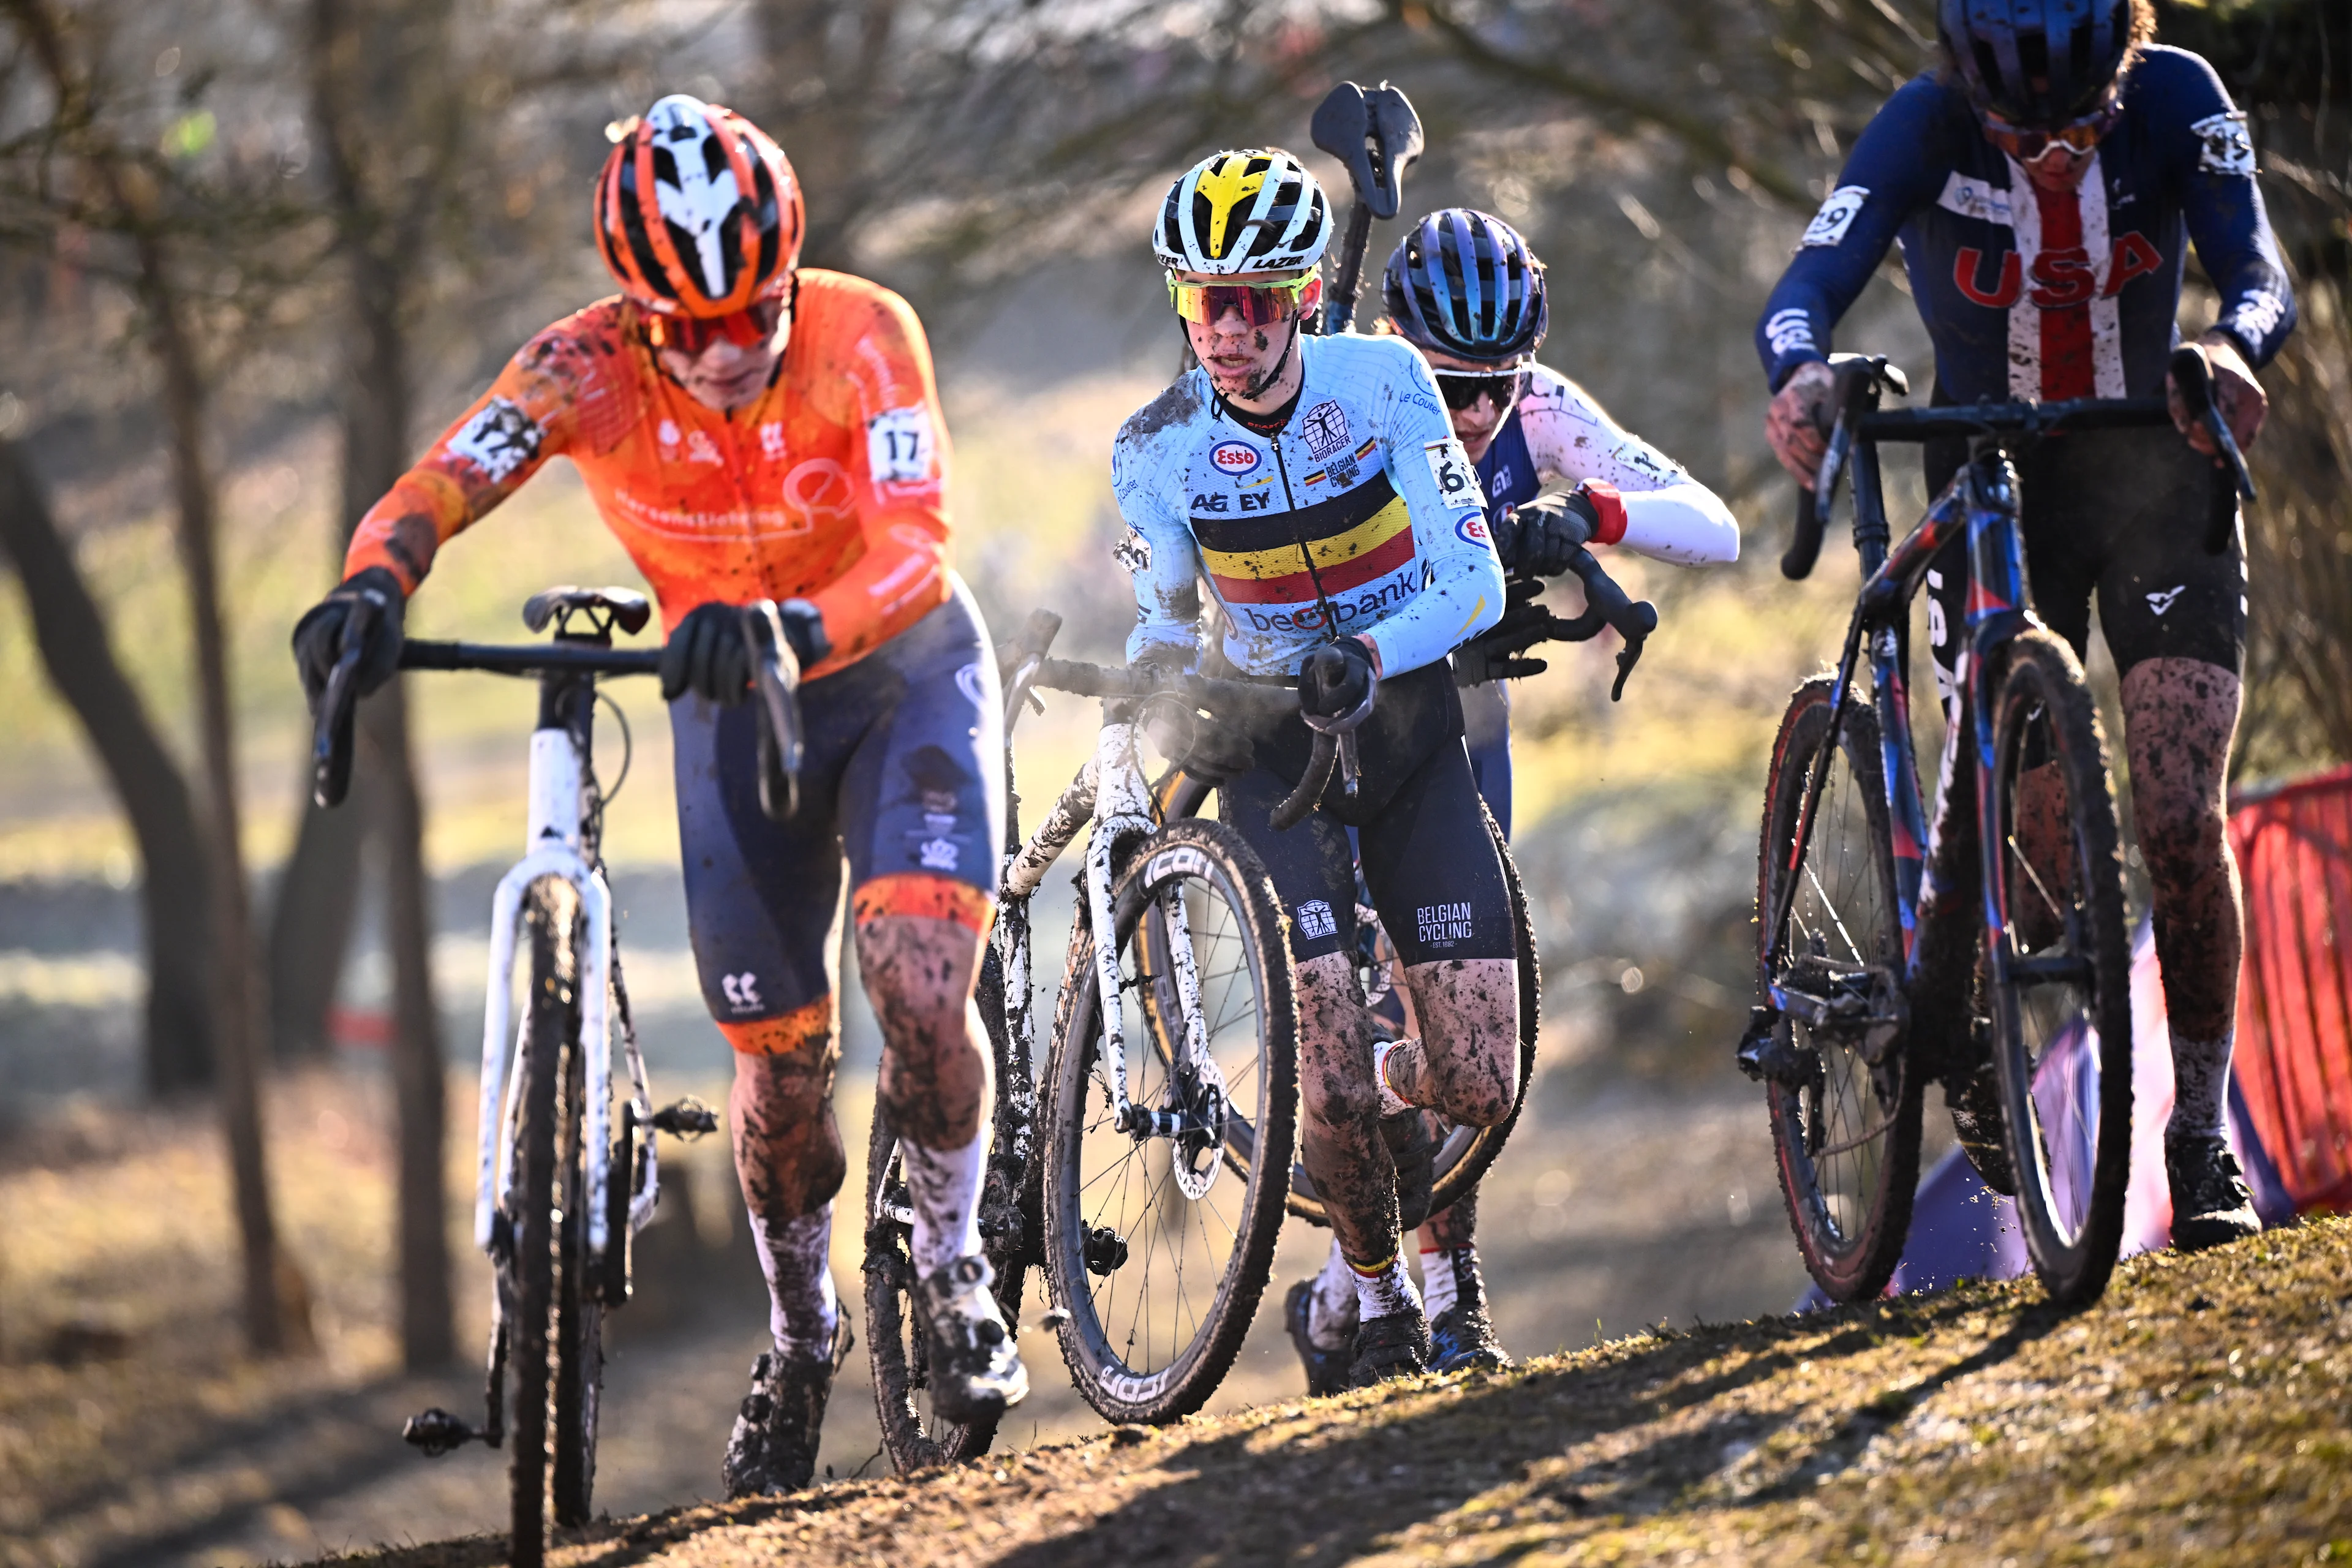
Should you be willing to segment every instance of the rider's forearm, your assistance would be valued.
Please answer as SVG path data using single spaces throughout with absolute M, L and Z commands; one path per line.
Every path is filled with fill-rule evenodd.
M 1455 647 L 1494 626 L 1505 606 L 1505 576 L 1500 562 L 1489 548 L 1479 552 L 1458 552 L 1434 564 L 1431 582 L 1403 609 L 1363 634 L 1377 652 L 1382 679 L 1391 679 L 1445 658 Z
M 1681 565 L 1725 564 L 1738 560 L 1740 542 L 1738 526 L 1722 501 L 1706 487 L 1694 480 L 1685 480 L 1653 490 L 1621 494 L 1626 524 L 1617 547 L 1645 556 Z
M 429 571 L 439 546 L 473 521 L 473 510 L 457 480 L 429 467 L 421 466 L 406 474 L 360 520 L 347 551 L 343 572 L 345 579 L 368 567 L 382 566 L 392 572 L 405 593 L 413 594 Z

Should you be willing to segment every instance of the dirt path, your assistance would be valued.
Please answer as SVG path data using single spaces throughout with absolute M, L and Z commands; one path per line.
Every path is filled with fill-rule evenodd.
M 1287 1403 L 1153 1433 L 1132 1428 L 914 1479 L 834 1483 L 791 1500 L 689 1510 L 571 1534 L 551 1561 L 583 1568 L 626 1564 L 1048 1564 L 1395 1562 L 1865 1562 L 2286 1563 L 2332 1560 L 2352 1549 L 2352 1450 L 2343 1420 L 2352 1373 L 2352 1221 L 2330 1218 L 2192 1259 L 2156 1254 L 2126 1264 L 2101 1304 L 2072 1319 L 2048 1309 L 2032 1285 L 1988 1286 L 1827 1313 L 1624 1340 L 1464 1382 L 1424 1380 L 1331 1400 Z M 468 1568 L 502 1560 L 499 1542 L 479 1538 L 341 1561 L 372 1568 Z

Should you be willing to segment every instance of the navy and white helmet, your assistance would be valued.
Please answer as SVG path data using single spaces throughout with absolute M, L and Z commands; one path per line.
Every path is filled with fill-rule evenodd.
M 1944 46 L 1973 103 L 2018 126 L 2057 126 L 2090 112 L 2114 82 L 2135 39 L 2135 0 L 1938 0 L 1938 28 Z
M 1547 333 L 1549 316 L 1544 268 L 1522 236 L 1505 221 L 1473 208 L 1445 208 L 1429 215 L 1397 246 L 1387 264 L 1382 288 L 1384 307 L 1397 333 L 1415 345 L 1466 360 L 1506 365 L 1530 361 Z
M 1303 271 L 1318 265 L 1328 247 L 1333 226 L 1325 195 L 1313 176 L 1289 154 L 1278 149 L 1242 149 L 1213 153 L 1186 173 L 1170 189 L 1155 228 L 1154 247 L 1158 259 L 1170 269 L 1208 276 L 1225 276 L 1261 271 Z

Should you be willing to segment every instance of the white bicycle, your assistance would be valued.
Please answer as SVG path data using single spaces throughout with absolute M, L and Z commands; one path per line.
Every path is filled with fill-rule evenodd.
M 646 599 L 627 590 L 561 587 L 532 596 L 522 611 L 529 630 L 554 629 L 549 643 L 507 647 L 408 639 L 402 647 L 401 668 L 537 677 L 539 720 L 530 742 L 526 851 L 494 893 L 482 1046 L 475 1242 L 494 1262 L 496 1291 L 481 1426 L 435 1407 L 409 1420 L 403 1436 L 430 1457 L 476 1440 L 499 1447 L 510 1432 L 511 1562 L 532 1566 L 542 1561 L 547 1520 L 572 1526 L 592 1518 L 604 1311 L 629 1300 L 632 1237 L 651 1219 L 660 1192 L 656 1131 L 695 1137 L 716 1130 L 715 1114 L 690 1098 L 656 1111 L 627 1005 L 599 847 L 606 792 L 593 772 L 593 743 L 597 678 L 656 673 L 659 650 L 614 650 L 611 634 L 642 630 L 651 616 Z M 799 760 L 796 663 L 769 603 L 743 612 L 761 699 L 762 809 L 789 816 Z M 320 805 L 335 805 L 348 790 L 358 660 L 373 605 L 359 605 L 346 626 L 344 650 L 318 702 L 313 789 Z M 613 1130 L 612 1031 L 616 1023 L 630 1080 Z M 530 953 L 524 1016 L 517 1026 L 511 994 L 519 946 Z

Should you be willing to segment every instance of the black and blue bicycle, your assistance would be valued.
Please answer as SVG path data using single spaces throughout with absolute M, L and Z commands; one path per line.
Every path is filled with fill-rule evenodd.
M 1981 1138 L 1963 1142 L 1990 1187 L 2012 1194 L 2030 1258 L 2053 1300 L 2078 1304 L 2101 1293 L 2120 1247 L 2131 1136 L 2131 1005 L 2121 848 L 2104 736 L 2079 661 L 2030 609 L 2013 453 L 2058 432 L 2168 424 L 2163 397 L 1879 410 L 1882 393 L 1908 391 L 1903 374 L 1881 357 L 1834 358 L 1836 423 L 1782 571 L 1800 579 L 1814 565 L 1829 510 L 1850 471 L 1864 583 L 1834 673 L 1806 681 L 1792 697 L 1772 750 L 1759 846 L 1758 1003 L 1738 1051 L 1741 1068 L 1766 1086 L 1782 1193 L 1808 1270 L 1833 1300 L 1864 1300 L 1885 1289 L 1902 1255 L 1916 1183 L 1925 1084 L 1941 1079 L 1964 1122 L 1973 1107 Z M 1968 577 L 1958 700 L 1950 707 L 1935 816 L 1924 809 L 1913 742 L 1907 675 L 1910 605 L 1941 550 L 1964 538 Z M 1970 458 L 1909 535 L 1891 547 L 1876 443 L 1964 436 Z M 2202 351 L 2182 347 L 2170 368 L 2184 400 L 2235 469 L 2236 496 L 2218 487 L 2207 549 L 2224 550 L 2252 481 L 2210 396 Z

